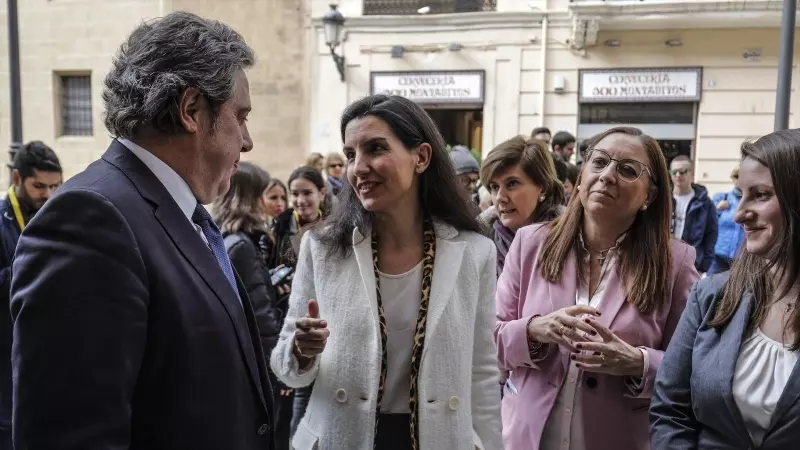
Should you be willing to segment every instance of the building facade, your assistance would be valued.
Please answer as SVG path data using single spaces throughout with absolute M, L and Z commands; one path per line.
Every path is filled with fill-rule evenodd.
M 243 157 L 267 168 L 273 175 L 285 178 L 290 171 L 306 159 L 308 140 L 308 53 L 310 17 L 307 2 L 292 0 L 133 0 L 118 1 L 98 0 L 18 0 L 22 91 L 23 141 L 42 140 L 54 148 L 62 162 L 67 177 L 79 172 L 104 152 L 111 140 L 103 124 L 102 84 L 114 54 L 128 34 L 142 21 L 162 16 L 172 11 L 187 11 L 225 22 L 240 32 L 255 51 L 258 59 L 256 66 L 248 74 L 253 108 L 248 124 L 255 146 L 253 151 Z M 0 147 L 7 150 L 10 138 L 8 59 L 7 39 L 0 39 L 0 141 Z M 7 37 L 6 1 L 0 4 L 0 36 Z M 0 182 L 8 184 L 8 170 L 0 170 Z M 0 161 L 8 162 L 8 154 L 4 152 Z
M 431 113 L 449 144 L 464 144 L 485 154 L 495 145 L 516 134 L 529 134 L 535 126 L 548 126 L 553 132 L 566 130 L 583 140 L 617 123 L 639 127 L 659 140 L 668 158 L 685 153 L 696 162 L 696 180 L 715 192 L 730 188 L 729 174 L 738 161 L 741 142 L 772 132 L 776 96 L 781 1 L 769 0 L 673 0 L 531 0 L 340 0 L 338 9 L 346 18 L 342 42 L 336 51 L 345 57 L 343 82 L 324 39 L 322 18 L 329 9 L 327 0 L 311 0 L 314 37 L 311 43 L 309 149 L 324 152 L 341 148 L 339 116 L 346 104 L 371 93 L 397 93 L 415 99 Z M 790 128 L 799 127 L 800 98 L 795 94 L 791 102 Z M 794 69 L 793 88 L 800 82 Z

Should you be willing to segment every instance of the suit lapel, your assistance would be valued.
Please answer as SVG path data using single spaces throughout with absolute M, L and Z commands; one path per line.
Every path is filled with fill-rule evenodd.
M 720 338 L 717 360 L 721 361 L 723 365 L 719 368 L 725 376 L 721 391 L 722 396 L 729 413 L 734 421 L 734 428 L 740 434 L 740 438 L 750 444 L 751 440 L 740 411 L 733 398 L 733 379 L 741 348 L 743 338 L 749 322 L 750 312 L 752 305 L 752 294 L 746 293 L 743 297 L 740 305 L 730 322 L 725 328 Z
M 246 291 L 242 296 L 241 303 L 210 250 L 166 189 L 142 161 L 118 141 L 114 141 L 102 159 L 119 168 L 132 182 L 143 197 L 155 205 L 155 217 L 180 252 L 198 273 L 222 304 L 233 324 L 241 351 L 249 370 L 253 382 L 263 401 L 264 394 L 260 379 L 254 352 L 256 347 L 249 335 L 248 322 L 242 305 L 247 299 Z

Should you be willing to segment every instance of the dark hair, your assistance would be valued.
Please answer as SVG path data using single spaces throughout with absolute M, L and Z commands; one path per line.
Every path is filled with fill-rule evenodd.
M 556 147 L 559 147 L 559 150 L 565 148 L 569 143 L 576 142 L 576 138 L 571 133 L 564 131 L 559 131 L 552 137 L 551 144 L 552 148 L 555 150 Z
M 674 162 L 687 162 L 689 163 L 691 168 L 695 167 L 692 161 L 688 156 L 684 155 L 677 155 L 670 161 L 670 165 Z
M 258 229 L 266 229 L 266 215 L 262 195 L 270 183 L 270 176 L 264 169 L 252 163 L 241 161 L 238 169 L 231 177 L 229 190 L 221 197 L 216 198 L 212 209 L 215 222 L 223 233 L 236 233 L 242 231 L 250 233 Z
M 550 152 L 550 155 L 553 162 L 557 178 L 560 182 L 564 183 L 567 178 L 567 162 L 561 154 L 556 152 Z
M 430 144 L 432 151 L 431 161 L 427 169 L 419 175 L 419 192 L 420 206 L 424 214 L 433 217 L 450 225 L 459 230 L 482 233 L 482 229 L 466 201 L 454 201 L 460 197 L 454 168 L 446 149 L 444 140 L 430 116 L 417 104 L 401 96 L 372 95 L 361 99 L 348 106 L 342 114 L 340 130 L 343 142 L 347 125 L 352 121 L 367 116 L 375 117 L 385 122 L 405 148 L 410 151 L 424 143 Z M 374 219 L 374 214 L 364 209 L 353 188 L 347 184 L 338 195 L 340 203 L 329 220 L 330 226 L 323 228 L 325 232 L 321 236 L 322 242 L 330 246 L 331 253 L 346 257 L 349 253 L 352 243 L 352 232 L 356 228 L 365 233 L 370 230 Z
M 105 126 L 114 137 L 135 138 L 144 129 L 149 128 L 166 135 L 174 135 L 183 132 L 179 119 L 180 99 L 188 88 L 197 89 L 208 102 L 215 120 L 221 105 L 233 98 L 235 91 L 234 75 L 239 70 L 251 67 L 255 60 L 254 52 L 232 28 L 218 21 L 208 20 L 187 12 L 173 12 L 163 17 L 141 24 L 131 33 L 114 58 L 111 69 L 104 81 Z
M 63 173 L 58 157 L 52 149 L 41 141 L 32 141 L 22 146 L 16 153 L 13 163 L 13 168 L 19 172 L 22 179 L 30 177 L 34 175 L 34 170 L 45 172 L 54 172 Z
M 577 181 L 580 171 L 578 167 L 570 163 L 565 163 L 565 180 L 559 180 L 563 182 L 569 181 L 573 186 L 577 185 Z
M 537 134 L 544 133 L 549 134 L 547 135 L 552 136 L 552 134 L 549 128 L 545 127 L 535 127 L 531 133 L 531 137 L 533 137 L 537 135 Z
M 651 311 L 667 299 L 672 262 L 670 223 L 671 218 L 672 196 L 665 158 L 656 140 L 634 127 L 614 127 L 592 138 L 589 144 L 590 151 L 608 135 L 621 134 L 637 138 L 645 150 L 651 162 L 652 181 L 651 186 L 657 190 L 655 198 L 645 211 L 638 212 L 625 240 L 620 244 L 620 264 L 617 268 L 620 278 L 624 281 L 627 300 L 643 313 Z M 568 204 L 566 212 L 554 221 L 543 244 L 539 259 L 540 269 L 544 278 L 553 283 L 559 283 L 568 256 L 579 248 L 579 235 L 584 218 L 584 209 L 578 195 L 573 195 Z M 582 172 L 577 182 L 581 182 Z
M 271 178 L 267 187 L 266 190 L 270 190 L 275 187 L 281 187 L 284 191 L 284 193 L 288 195 L 288 190 L 286 186 L 280 179 L 275 178 Z
M 290 187 L 292 182 L 298 179 L 304 179 L 315 185 L 319 191 L 322 191 L 326 186 L 323 178 L 320 172 L 316 171 L 313 167 L 307 165 L 305 166 L 300 166 L 291 173 L 286 185 Z
M 530 223 L 537 223 L 551 220 L 557 217 L 564 202 L 564 188 L 557 178 L 556 173 L 549 150 L 542 141 L 531 138 L 527 139 L 521 135 L 507 140 L 492 149 L 484 160 L 480 171 L 481 181 L 484 186 L 489 186 L 491 178 L 498 173 L 517 166 L 539 187 L 545 195 L 545 200 L 539 203 L 533 213 Z
M 753 142 L 745 142 L 741 148 L 742 161 L 749 159 L 756 161 L 768 169 L 773 182 L 776 197 L 780 206 L 783 222 L 783 228 L 766 257 L 754 255 L 742 249 L 734 260 L 722 298 L 715 308 L 714 317 L 708 324 L 719 329 L 725 327 L 736 313 L 746 292 L 753 293 L 753 303 L 748 324 L 749 332 L 761 325 L 766 316 L 775 293 L 782 297 L 788 295 L 795 280 L 800 279 L 800 179 L 795 172 L 800 165 L 800 129 L 777 131 L 766 135 Z M 794 307 L 786 324 L 794 333 L 794 340 L 791 347 L 792 352 L 800 350 L 800 308 Z M 783 286 L 775 285 L 774 280 L 791 280 Z M 793 300 L 800 301 L 800 295 Z
M 580 142 L 579 147 L 579 153 L 582 159 L 585 157 L 589 147 L 589 143 L 587 139 L 585 139 Z

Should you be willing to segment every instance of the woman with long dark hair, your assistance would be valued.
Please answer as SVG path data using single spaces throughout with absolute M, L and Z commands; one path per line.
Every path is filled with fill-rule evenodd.
M 491 241 L 480 234 L 481 228 L 464 202 L 459 201 L 455 174 L 442 138 L 431 118 L 416 103 L 402 97 L 377 95 L 357 101 L 346 109 L 340 122 L 349 184 L 340 195 L 341 205 L 322 227 L 303 239 L 290 304 L 290 310 L 270 364 L 286 385 L 300 387 L 315 382 L 307 412 L 292 440 L 298 449 L 394 450 L 501 449 L 499 411 L 498 372 L 491 329 L 494 322 L 495 250 Z
M 696 284 L 659 371 L 650 412 L 652 449 L 656 450 L 681 449 L 746 449 L 780 450 L 800 448 L 800 364 L 798 354 L 800 347 L 800 180 L 796 173 L 800 163 L 800 130 L 781 130 L 742 145 L 738 184 L 741 194 L 734 220 L 745 228 L 745 245 L 733 262 L 731 271 L 705 278 Z
M 643 450 L 648 449 L 648 407 L 656 372 L 687 299 L 691 285 L 698 279 L 693 248 L 671 237 L 669 230 L 671 200 L 666 161 L 656 141 L 635 128 L 615 127 L 593 138 L 575 191 L 563 215 L 549 224 L 534 224 L 517 231 L 498 282 L 496 334 L 500 367 L 511 371 L 503 401 L 503 431 L 506 450 L 606 450 L 610 449 Z

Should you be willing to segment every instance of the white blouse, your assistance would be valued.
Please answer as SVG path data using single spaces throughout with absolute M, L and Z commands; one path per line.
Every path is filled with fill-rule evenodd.
M 410 389 L 411 360 L 418 315 L 421 299 L 423 270 L 421 262 L 412 269 L 404 274 L 396 275 L 388 275 L 379 272 L 379 280 L 382 300 L 387 328 L 387 372 L 385 390 L 381 405 L 381 413 L 410 413 L 409 401 Z
M 762 443 L 764 435 L 770 424 L 773 413 L 798 359 L 798 354 L 791 351 L 781 343 L 775 341 L 764 334 L 759 328 L 754 333 L 742 343 L 733 378 L 733 396 L 754 444 L 759 447 Z

